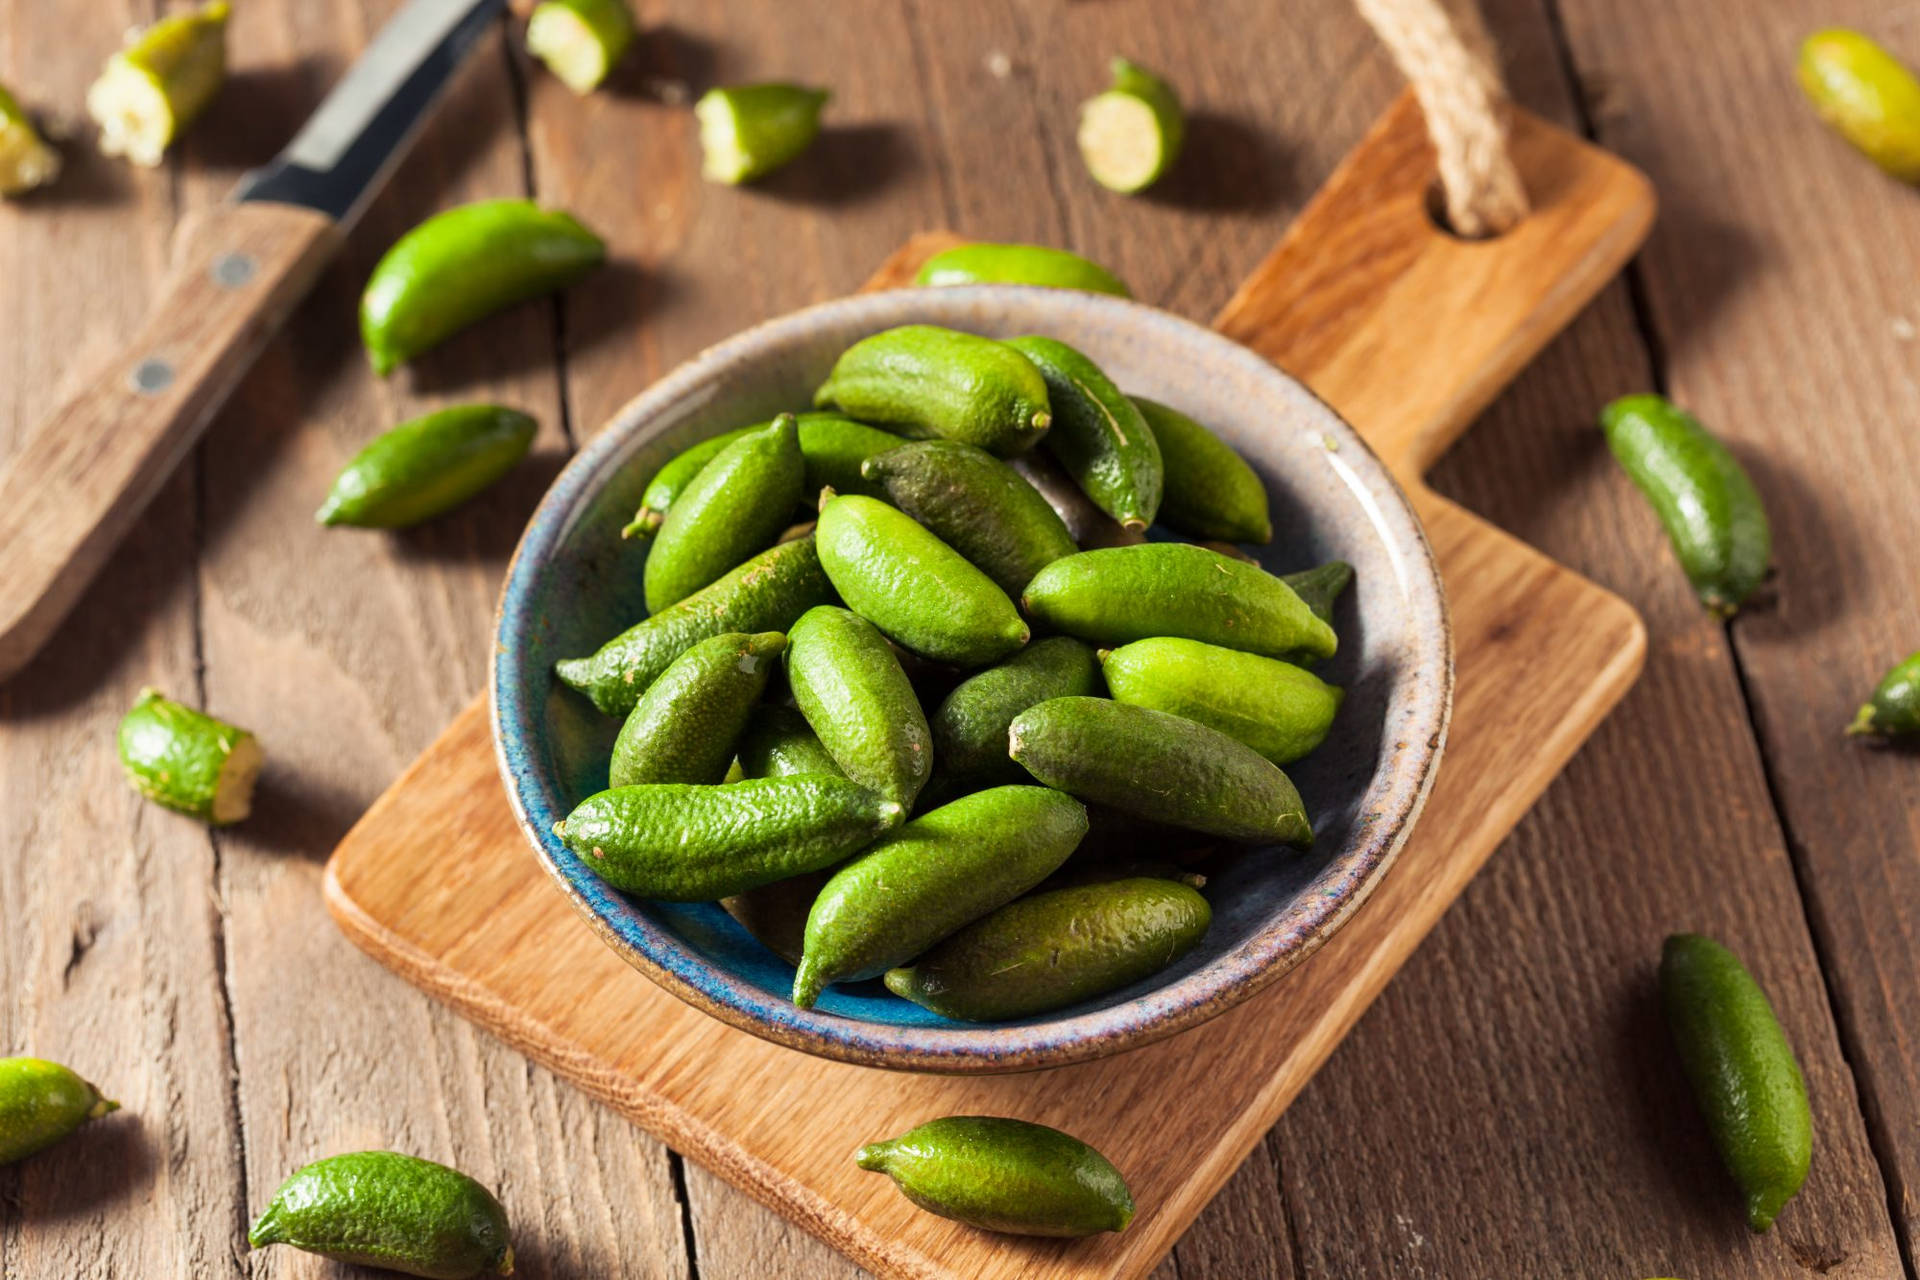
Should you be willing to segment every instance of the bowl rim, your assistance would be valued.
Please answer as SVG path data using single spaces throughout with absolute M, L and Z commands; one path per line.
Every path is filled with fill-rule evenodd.
M 739 1030 L 825 1058 L 873 1067 L 948 1074 L 1007 1073 L 1088 1061 L 1155 1042 L 1201 1024 L 1262 990 L 1307 959 L 1365 902 L 1404 847 L 1432 788 L 1450 722 L 1454 691 L 1454 638 L 1437 560 L 1408 495 L 1359 432 L 1294 376 L 1214 329 L 1133 300 L 1030 286 L 987 285 L 875 291 L 812 305 L 753 325 L 702 350 L 625 403 L 567 463 L 535 508 L 509 562 L 495 612 L 495 646 L 489 673 L 489 718 L 498 768 L 516 820 L 548 873 L 604 942 L 627 962 L 678 998 Z M 1417 700 L 1414 718 L 1389 730 L 1397 739 L 1382 756 L 1364 799 L 1373 820 L 1357 824 L 1348 848 L 1299 887 L 1292 902 L 1238 946 L 1177 981 L 1118 1004 L 1073 1016 L 1013 1024 L 923 1026 L 877 1023 L 797 1006 L 713 965 L 694 945 L 647 919 L 633 903 L 583 869 L 578 880 L 557 859 L 565 851 L 543 817 L 560 809 L 549 800 L 533 741 L 545 698 L 522 699 L 513 677 L 526 659 L 508 626 L 547 558 L 569 532 L 571 514 L 593 495 L 598 474 L 646 422 L 769 345 L 831 323 L 915 323 L 904 300 L 957 302 L 1010 291 L 1116 313 L 1124 323 L 1163 327 L 1180 339 L 1199 337 L 1256 373 L 1284 378 L 1326 413 L 1330 450 L 1340 456 L 1350 482 L 1372 498 L 1370 517 L 1402 559 L 1423 571 L 1407 574 L 1407 634 L 1428 637 L 1416 656 L 1434 666 L 1438 697 Z

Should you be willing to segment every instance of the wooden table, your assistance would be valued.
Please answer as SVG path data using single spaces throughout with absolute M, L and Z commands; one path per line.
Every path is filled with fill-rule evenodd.
M 614 92 L 577 101 L 505 40 L 479 60 L 337 265 L 43 656 L 0 690 L 0 1046 L 67 1060 L 120 1097 L 125 1115 L 0 1176 L 0 1270 L 12 1278 L 341 1275 L 288 1251 L 247 1257 L 243 1226 L 295 1164 L 339 1150 L 388 1145 L 456 1163 L 501 1190 L 527 1277 L 836 1277 L 853 1266 L 486 1038 L 353 951 L 319 905 L 319 863 L 349 822 L 480 686 L 496 581 L 528 510 L 569 449 L 633 392 L 699 348 L 755 320 L 852 289 L 905 234 L 929 225 L 1079 248 L 1173 311 L 1208 317 L 1399 84 L 1347 0 L 974 0 L 963 6 L 915 0 L 644 0 L 646 34 Z M 1814 124 L 1790 82 L 1794 43 L 1817 24 L 1868 23 L 1920 61 L 1920 29 L 1870 1 L 1495 0 L 1488 8 L 1519 100 L 1629 156 L 1656 180 L 1665 207 L 1644 259 L 1540 359 L 1439 470 L 1439 487 L 1638 604 L 1653 632 L 1646 676 L 1158 1273 L 1166 1277 L 1888 1277 L 1911 1274 L 1919 1155 L 1920 759 L 1844 743 L 1838 730 L 1882 668 L 1920 643 L 1914 548 L 1920 544 L 1920 197 L 1882 179 Z M 60 187 L 0 211 L 0 450 L 11 451 L 90 348 L 133 323 L 165 264 L 171 227 L 279 147 L 395 0 L 248 0 L 233 22 L 234 77 L 221 108 L 162 170 L 139 173 L 72 147 Z M 1819 1133 L 1811 1182 L 1771 1236 L 1749 1238 L 1675 1069 L 1652 994 L 1659 938 L 1682 927 L 1712 932 L 1740 950 L 1772 994 L 1808 1074 Z M 527 193 L 567 206 L 611 240 L 618 263 L 568 299 L 496 319 L 384 385 L 370 377 L 354 337 L 354 301 L 372 261 L 402 229 L 449 202 Z M 1747 460 L 1775 515 L 1779 598 L 1723 627 L 1696 608 L 1650 513 L 1607 459 L 1591 418 L 1606 397 L 1655 385 L 1697 409 Z M 373 433 L 426 406 L 491 396 L 543 419 L 536 460 L 464 513 L 397 537 L 317 529 L 310 516 L 335 469 Z M 151 682 L 258 730 L 271 758 L 253 821 L 214 835 L 138 801 L 120 781 L 110 738 L 137 688 Z M 1167 71 L 1195 105 L 1189 157 L 1162 194 L 1130 201 L 1094 187 L 1073 152 L 1073 110 L 1118 50 Z M 774 76 L 831 82 L 833 127 L 806 161 L 750 192 L 702 184 L 684 86 Z M 70 119 L 101 60 L 151 0 L 0 0 L 0 82 Z

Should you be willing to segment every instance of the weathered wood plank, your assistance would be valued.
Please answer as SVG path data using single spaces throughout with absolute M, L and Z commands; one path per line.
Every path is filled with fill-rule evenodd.
M 1920 645 L 1913 550 L 1920 540 L 1920 381 L 1914 378 L 1920 245 L 1914 193 L 1886 179 L 1815 121 L 1791 78 L 1796 45 L 1822 25 L 1854 25 L 1875 34 L 1911 64 L 1920 62 L 1920 37 L 1906 12 L 1870 0 L 1792 1 L 1752 7 L 1565 4 L 1571 46 L 1591 72 L 1592 109 L 1601 138 L 1649 167 L 1668 194 L 1672 215 L 1649 244 L 1641 277 L 1672 393 L 1727 438 L 1753 472 L 1773 518 L 1779 574 L 1775 601 L 1743 613 L 1731 627 L 1752 709 L 1862 1091 L 1890 1169 L 1899 1226 L 1911 1249 L 1920 1230 L 1920 1005 L 1911 976 L 1920 966 L 1920 759 L 1844 740 L 1839 731 L 1885 667 Z M 1702 62 L 1687 53 L 1711 44 L 1716 56 Z
M 1427 942 L 1423 952 L 1274 1131 L 1308 1274 L 1435 1274 L 1800 1276 L 1817 1267 L 1831 1275 L 1898 1276 L 1901 1268 L 1874 1165 L 1723 634 L 1694 603 L 1643 504 L 1616 476 L 1591 420 L 1605 398 L 1647 386 L 1652 373 L 1623 287 L 1614 288 L 1545 353 L 1454 450 L 1434 476 L 1437 486 L 1637 604 L 1653 639 L 1643 680 Z M 1673 1063 L 1652 987 L 1660 938 L 1681 928 L 1711 932 L 1739 950 L 1772 996 L 1808 1074 L 1821 1146 L 1807 1189 L 1769 1237 L 1750 1237 Z M 1523 103 L 1568 121 L 1569 103 L 1537 6 L 1519 0 L 1488 6 Z
M 555 308 L 537 303 L 485 323 L 381 385 L 369 374 L 353 322 L 358 291 L 375 259 L 398 234 L 425 216 L 466 199 L 525 195 L 525 158 L 503 35 L 465 70 L 437 117 L 312 299 L 211 429 L 203 454 L 206 541 L 200 576 L 207 690 L 214 703 L 257 730 L 270 757 L 255 818 L 224 839 L 221 881 L 246 1156 L 244 1209 L 255 1212 L 296 1164 L 337 1151 L 386 1145 L 456 1164 L 497 1189 L 518 1231 L 519 1275 L 684 1277 L 688 1269 L 667 1153 L 358 957 L 326 920 L 318 896 L 319 854 L 482 683 L 491 611 L 506 553 L 567 448 L 554 373 Z M 527 408 L 543 422 L 534 457 L 503 484 L 454 516 L 396 535 L 318 528 L 311 516 L 337 468 L 374 434 L 429 407 L 488 399 Z M 240 168 L 267 158 L 398 4 L 396 0 L 339 0 L 321 8 L 288 0 L 258 0 L 237 10 L 231 31 L 236 80 L 251 109 L 210 120 L 188 140 L 183 202 L 190 208 L 220 198 Z M 255 1262 L 252 1275 L 326 1275 L 333 1269 L 282 1249 Z
M 229 1090 L 232 1067 L 221 982 L 219 854 L 202 827 L 146 805 L 124 784 L 114 753 L 115 724 L 145 683 L 197 700 L 193 565 L 197 484 L 185 474 L 174 479 L 38 659 L 0 688 L 0 971 L 0 1051 L 57 1058 L 99 1083 L 125 1110 L 64 1145 L 0 1172 L 0 1271 L 17 1276 L 170 1275 L 219 1278 L 239 1274 L 230 1252 L 236 1226 L 239 1130 Z M 163 271 L 174 217 L 169 173 L 138 173 L 90 154 L 91 138 L 67 147 L 68 174 L 59 189 L 0 209 L 0 454 L 9 454 L 58 401 L 59 377 L 95 339 L 135 325 Z M 0 77 L 30 103 L 71 118 L 103 55 L 148 6 L 120 1 L 80 7 L 15 3 L 0 9 Z

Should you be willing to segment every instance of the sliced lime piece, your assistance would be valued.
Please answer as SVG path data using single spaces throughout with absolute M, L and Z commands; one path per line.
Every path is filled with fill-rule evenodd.
M 585 95 L 600 86 L 631 45 L 636 35 L 635 23 L 624 0 L 545 0 L 532 11 L 527 31 L 527 49 L 576 94 Z
M 772 83 L 711 89 L 695 105 L 704 157 L 703 176 L 709 180 L 733 185 L 750 181 L 784 166 L 804 151 L 818 135 L 820 113 L 830 93 L 789 84 Z
M 87 110 L 101 128 L 100 150 L 108 156 L 120 156 L 145 167 L 158 166 L 168 146 L 201 114 L 216 95 L 225 77 L 225 31 L 230 12 L 226 0 L 216 0 L 193 12 L 165 18 L 134 37 L 128 46 L 113 56 L 87 94 Z
M 252 733 L 178 703 L 152 688 L 144 689 L 118 730 L 119 757 L 133 787 L 152 801 L 218 826 L 243 820 L 250 812 L 254 786 L 263 761 L 261 747 Z
M 1122 57 L 1112 62 L 1113 87 L 1082 104 L 1077 141 L 1088 171 L 1100 185 L 1124 193 L 1136 193 L 1158 181 L 1174 164 L 1184 140 L 1184 114 L 1174 90 L 1159 77 Z
M 0 86 L 0 196 L 17 195 L 52 182 L 61 170 L 60 155 L 43 141 L 16 100 L 4 86 Z

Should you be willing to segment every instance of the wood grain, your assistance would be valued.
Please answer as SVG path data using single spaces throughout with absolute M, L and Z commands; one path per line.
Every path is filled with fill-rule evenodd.
M 226 991 L 240 1076 L 232 1094 L 246 1135 L 243 1203 L 231 1213 L 257 1212 L 296 1165 L 343 1150 L 389 1146 L 457 1165 L 497 1190 L 516 1226 L 517 1276 L 625 1276 L 681 1280 L 690 1270 L 668 1155 L 628 1125 L 363 961 L 316 908 L 323 851 L 480 686 L 488 647 L 484 626 L 511 541 L 570 445 L 554 365 L 555 307 L 541 302 L 490 319 L 383 382 L 372 377 L 353 322 L 359 292 L 377 259 L 404 229 L 463 200 L 527 194 L 505 30 L 470 60 L 395 180 L 370 208 L 336 265 L 210 429 L 200 465 L 203 488 L 198 600 L 208 699 L 261 736 L 269 758 L 252 820 L 221 837 L 220 893 L 225 905 Z M 448 518 L 392 535 L 317 527 L 312 516 L 338 468 L 379 431 L 430 408 L 484 400 L 526 409 L 542 423 L 532 456 L 501 484 Z M 348 0 L 339 4 L 253 3 L 236 9 L 230 32 L 237 80 L 249 87 L 247 118 L 210 117 L 187 141 L 181 201 L 191 211 L 219 200 L 241 166 L 261 162 L 315 105 L 332 77 L 400 6 L 397 0 Z M 253 1277 L 331 1276 L 338 1269 L 282 1248 L 250 1262 Z
M 1913 191 L 1887 180 L 1813 118 L 1790 74 L 1798 40 L 1819 26 L 1852 25 L 1875 35 L 1910 65 L 1920 62 L 1920 37 L 1908 12 L 1875 3 L 1786 1 L 1758 8 L 1707 61 L 1676 78 L 1686 43 L 1704 39 L 1714 10 L 1636 2 L 1602 6 L 1582 1 L 1565 5 L 1571 49 L 1601 77 L 1588 105 L 1601 138 L 1645 163 L 1669 194 L 1673 215 L 1651 243 L 1640 276 L 1663 384 L 1727 440 L 1753 473 L 1773 519 L 1778 574 L 1772 599 L 1741 614 L 1728 630 L 1786 832 L 1768 845 L 1790 851 L 1864 1105 L 1888 1170 L 1896 1222 L 1911 1257 L 1920 1231 L 1920 1008 L 1911 976 L 1920 965 L 1920 761 L 1911 753 L 1874 751 L 1838 732 L 1885 668 L 1920 645 L 1914 554 L 1920 533 L 1920 382 L 1914 378 L 1920 316 L 1911 283 L 1920 273 L 1920 209 Z
M 234 1275 L 240 1128 L 228 1093 L 233 1063 L 221 993 L 219 857 L 203 829 L 147 807 L 125 787 L 111 747 L 116 723 L 145 683 L 199 700 L 193 592 L 195 480 L 183 473 L 170 483 L 60 631 L 57 644 L 0 689 L 0 1046 L 67 1062 L 121 1101 L 124 1110 L 50 1152 L 0 1170 L 0 1269 L 27 1277 Z M 102 327 L 131 330 L 162 287 L 174 218 L 167 175 L 134 172 L 75 149 L 67 154 L 66 205 L 0 203 L 0 455 L 12 454 L 57 403 L 56 376 Z M 145 14 L 126 3 L 14 8 L 0 25 L 0 78 L 34 102 L 76 101 L 125 27 Z
M 1198 1030 L 1118 1059 L 995 1081 L 890 1077 L 797 1056 L 734 1031 L 631 979 L 589 931 L 568 925 L 566 907 L 525 854 L 492 774 L 483 710 L 475 706 L 375 806 L 328 863 L 327 900 L 344 929 L 371 953 L 544 1062 L 554 1065 L 709 1167 L 884 1274 L 903 1276 L 1139 1276 L 1149 1272 L 1244 1157 L 1637 671 L 1643 640 L 1637 619 L 1621 603 L 1445 501 L 1425 493 L 1416 497 L 1449 587 L 1459 654 L 1454 762 L 1443 770 L 1421 828 L 1373 898 L 1318 956 L 1273 989 Z M 998 1243 L 904 1207 L 844 1159 L 845 1145 L 934 1115 L 973 1110 L 1020 1115 L 1091 1135 L 1126 1172 L 1143 1212 L 1125 1235 L 1072 1246 Z M 1451 429 L 1428 406 L 1468 401 L 1452 389 L 1482 383 L 1478 365 L 1427 365 L 1426 384 L 1360 430 L 1399 447 L 1419 438 L 1405 424 L 1420 413 L 1436 432 Z M 1423 127 L 1404 109 L 1336 176 L 1322 200 L 1343 203 L 1348 183 L 1375 184 L 1370 148 L 1398 164 L 1400 135 Z M 1555 267 L 1585 270 L 1587 248 L 1569 239 L 1558 261 L 1529 241 L 1512 245 L 1536 270 L 1509 287 L 1550 296 L 1566 287 Z M 1327 352 L 1315 389 L 1339 409 L 1364 391 L 1360 365 Z M 1228 306 L 1220 327 L 1251 335 L 1285 363 L 1289 353 L 1256 319 L 1265 299 L 1252 291 Z M 445 813 L 463 814 L 457 876 L 445 861 L 412 855 Z M 1527 317 L 1533 308 L 1499 305 L 1475 272 L 1453 304 L 1459 316 Z M 894 285 L 948 238 L 923 235 L 883 266 L 869 287 Z M 1350 340 L 1363 347 L 1395 345 L 1392 312 L 1375 307 Z M 1638 189 L 1635 174 L 1561 134 L 1558 148 Z M 1286 314 L 1308 320 L 1321 298 L 1298 294 Z M 1383 272 L 1375 287 L 1389 295 L 1400 283 Z M 1432 239 L 1440 234 L 1423 221 L 1406 232 Z M 528 946 L 500 947 L 500 936 L 528 939 Z M 1314 253 L 1294 239 L 1278 252 Z M 1307 213 L 1308 226 L 1339 226 Z M 1615 266 L 1633 242 L 1619 241 Z
M 335 251 L 341 238 L 330 218 L 289 205 L 219 203 L 183 222 L 169 282 L 154 299 L 150 316 L 116 357 L 84 374 L 71 398 L 31 432 L 0 475 L 0 544 L 8 547 L 9 571 L 0 582 L 0 679 L 19 669 L 43 644 L 199 437 L 209 418 Z
M 1556 43 L 1542 0 L 1487 0 L 1518 99 L 1574 128 L 1573 75 L 1604 140 L 1653 174 L 1666 200 L 1640 286 L 1658 330 L 1643 335 L 1625 288 L 1611 288 L 1530 366 L 1433 473 L 1435 486 L 1643 608 L 1654 635 L 1646 674 L 1154 1276 L 1776 1276 L 1900 1274 L 1857 1104 L 1868 1104 L 1910 1207 L 1912 982 L 1910 759 L 1845 752 L 1825 735 L 1885 659 L 1910 647 L 1911 421 L 1910 193 L 1884 183 L 1800 113 L 1787 70 L 1800 29 L 1834 20 L 1868 28 L 1920 63 L 1900 16 L 1865 0 L 1759 6 L 1557 3 L 1572 49 Z M 689 1163 L 685 1241 L 671 1164 L 657 1143 L 358 958 L 319 917 L 315 859 L 479 685 L 493 583 L 542 479 L 538 466 L 472 511 L 397 539 L 302 533 L 334 465 L 412 405 L 513 390 L 555 361 L 534 309 L 461 339 L 417 377 L 376 388 L 350 341 L 357 284 L 390 237 L 445 199 L 524 192 L 510 145 L 515 85 L 483 68 L 328 283 L 37 661 L 0 688 L 0 852 L 7 1049 L 61 1055 L 116 1087 L 132 1115 L 0 1175 L 0 1270 L 20 1277 L 337 1275 L 284 1250 L 244 1260 L 243 1224 L 288 1166 L 342 1140 L 421 1140 L 423 1152 L 502 1171 L 530 1274 L 689 1275 L 689 1247 L 705 1280 L 845 1275 L 829 1249 Z M 1204 320 L 1398 89 L 1399 79 L 1346 0 L 1119 0 L 1052 2 L 638 0 L 643 38 L 609 92 L 578 100 L 515 54 L 534 186 L 613 240 L 618 264 L 563 302 L 562 393 L 582 434 L 665 368 L 747 324 L 853 288 L 883 251 L 920 226 L 1066 245 L 1103 261 L 1159 306 Z M 129 333 L 164 275 L 179 186 L 201 203 L 288 136 L 391 6 L 352 0 L 251 0 L 235 18 L 236 79 L 172 169 L 151 175 L 93 157 L 78 105 L 105 51 L 159 7 L 148 0 L 0 0 L 0 79 L 74 133 L 60 186 L 0 210 L 0 452 L 55 406 L 60 374 L 94 362 L 88 336 Z M 1768 985 L 1814 1083 L 1820 1135 L 1812 1184 L 1768 1238 L 1747 1238 L 1644 1002 L 1660 933 L 1701 926 L 1737 944 Z M 1642 503 L 1611 470 L 1590 426 L 1594 406 L 1659 374 L 1743 445 L 1784 535 L 1782 612 L 1738 622 L 1744 690 L 1722 631 L 1698 616 Z M 203 666 L 214 711 L 244 715 L 277 760 L 255 821 L 214 847 L 191 825 L 117 799 L 112 724 L 142 682 L 188 694 Z M 684 91 L 766 76 L 826 79 L 837 93 L 821 148 L 762 188 L 702 185 Z M 1113 50 L 1168 72 L 1193 108 L 1186 162 L 1146 199 L 1107 194 L 1080 170 L 1071 120 Z M 1799 874 L 1850 1038 L 1842 1059 L 1796 888 Z M 245 998 L 238 1056 L 221 1046 L 225 972 Z M 548 462 L 564 445 L 529 381 Z M 1795 823 L 1784 839 L 1767 795 L 1766 765 Z M 222 1117 L 234 1070 L 247 1126 Z M 1740 701 L 1759 710 L 1763 762 Z M 222 965 L 226 929 L 247 941 Z

